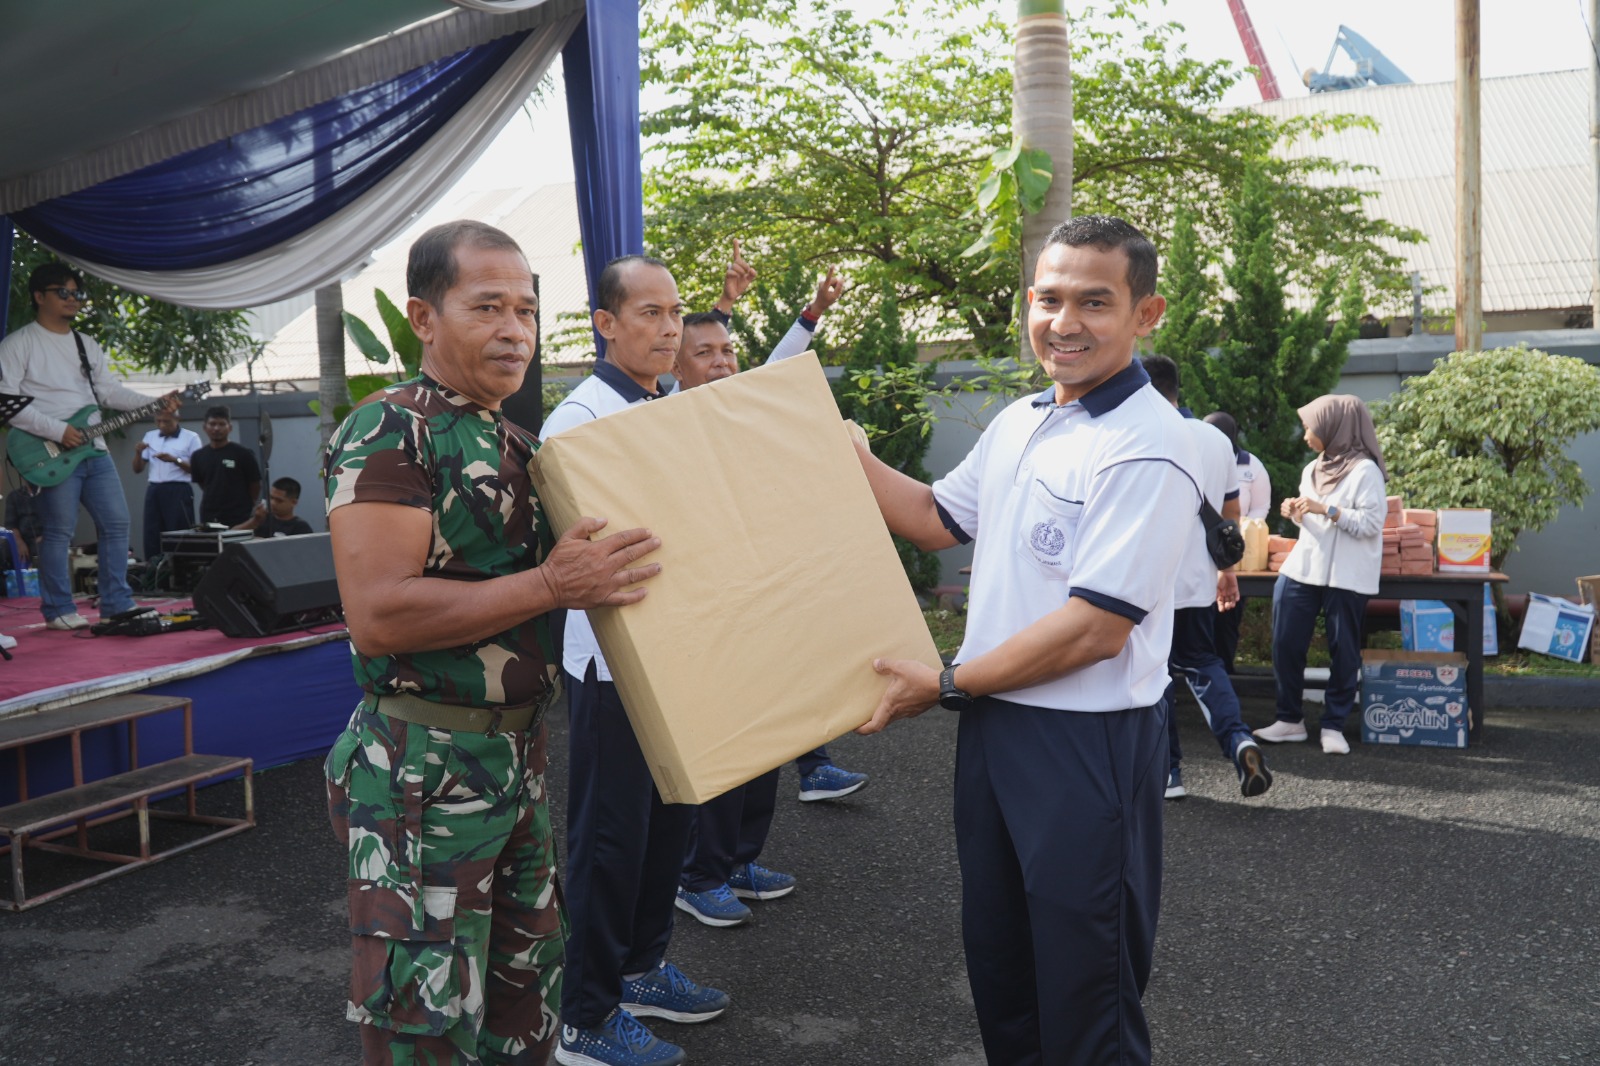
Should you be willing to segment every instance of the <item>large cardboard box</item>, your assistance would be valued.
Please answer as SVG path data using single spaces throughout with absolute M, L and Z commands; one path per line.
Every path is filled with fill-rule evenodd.
M 1439 509 L 1437 525 L 1438 570 L 1442 573 L 1488 573 L 1491 569 L 1492 528 L 1492 512 L 1487 509 Z
M 1447 602 L 1434 600 L 1400 600 L 1400 610 L 1402 649 L 1409 651 L 1438 651 L 1447 652 L 1455 650 L 1455 616 Z M 1498 655 L 1498 640 L 1496 615 L 1491 586 L 1484 582 L 1484 620 L 1483 653 L 1486 657 Z
M 1362 652 L 1362 741 L 1367 744 L 1390 744 L 1458 748 L 1467 748 L 1470 723 L 1466 693 L 1467 657 L 1461 653 L 1367 650 Z
M 1582 662 L 1588 654 L 1590 637 L 1595 621 L 1596 610 L 1593 604 L 1575 604 L 1567 600 L 1531 592 L 1518 641 L 1518 647 L 1576 662 Z
M 1446 602 L 1433 600 L 1401 600 L 1400 607 L 1402 649 L 1409 651 L 1448 652 L 1455 650 L 1455 615 Z
M 702 803 L 868 721 L 887 685 L 870 665 L 875 657 L 914 659 L 938 669 L 940 660 L 815 355 L 807 354 L 622 411 L 550 438 L 536 455 L 532 473 L 555 530 L 565 530 L 581 515 L 607 517 L 605 533 L 646 526 L 663 540 L 655 559 L 663 569 L 640 604 L 590 611 L 592 624 L 661 795 L 667 802 Z

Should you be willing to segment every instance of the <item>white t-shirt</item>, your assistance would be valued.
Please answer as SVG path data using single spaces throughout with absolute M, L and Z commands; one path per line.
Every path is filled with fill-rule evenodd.
M 1239 496 L 1238 468 L 1231 443 L 1221 430 L 1199 419 L 1187 418 L 1184 423 L 1193 440 L 1194 456 L 1205 497 L 1217 511 L 1221 512 L 1225 501 Z M 1206 607 L 1215 601 L 1218 570 L 1206 547 L 1204 524 L 1197 513 L 1191 523 L 1193 531 L 1185 542 L 1175 590 L 1175 607 L 1180 609 Z
M 572 389 L 544 422 L 539 436 L 546 440 L 568 429 L 668 394 L 665 390 L 656 395 L 651 395 L 611 362 L 599 361 L 592 374 Z M 598 680 L 611 681 L 612 677 L 586 613 L 579 610 L 569 610 L 567 616 L 563 645 L 563 670 L 582 680 L 591 659 L 595 662 Z
M 164 438 L 157 428 L 145 433 L 141 441 L 149 447 L 145 454 L 149 484 L 182 482 L 187 483 L 193 482 L 190 473 L 173 463 L 155 457 L 160 453 L 168 454 L 181 461 L 188 462 L 193 454 L 203 445 L 200 437 L 191 430 L 180 428 L 175 438 Z
M 1026 705 L 1074 711 L 1117 711 L 1157 704 L 1167 687 L 1175 581 L 1185 539 L 1173 536 L 1177 514 L 1195 522 L 1200 500 L 1190 437 L 1178 412 L 1152 386 L 1138 361 L 1077 401 L 1057 407 L 1053 391 L 1015 401 L 997 416 L 962 463 L 932 488 L 945 519 L 976 540 L 966 636 L 958 658 L 970 661 L 1077 597 L 1134 621 L 1133 632 L 1118 655 L 1045 682 L 996 696 Z
M 1263 519 L 1268 516 L 1271 506 L 1271 481 L 1265 467 L 1257 457 L 1246 451 L 1244 461 L 1237 463 L 1237 475 L 1239 480 L 1241 517 Z
M 59 442 L 68 427 L 68 419 L 83 407 L 96 404 L 95 391 L 101 404 L 117 410 L 133 410 L 150 404 L 155 399 L 124 386 L 110 371 L 104 350 L 93 338 L 81 333 L 89 366 L 93 374 L 94 392 L 84 375 L 72 332 L 58 335 L 34 321 L 0 340 L 0 391 L 33 397 L 34 402 L 11 419 L 13 426 L 51 442 Z M 101 422 L 99 410 L 88 418 L 89 426 Z M 94 447 L 105 450 L 103 438 L 94 438 Z

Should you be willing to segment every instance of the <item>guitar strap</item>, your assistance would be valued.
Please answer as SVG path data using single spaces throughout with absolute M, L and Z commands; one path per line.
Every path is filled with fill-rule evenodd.
M 97 407 L 102 406 L 95 387 L 92 372 L 82 337 L 76 330 L 71 330 L 76 346 L 82 371 L 88 381 L 92 396 Z

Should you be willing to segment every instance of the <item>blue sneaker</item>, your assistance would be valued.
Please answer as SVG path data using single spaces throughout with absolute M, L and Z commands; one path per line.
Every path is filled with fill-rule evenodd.
M 1182 782 L 1181 768 L 1174 767 L 1170 770 L 1168 780 L 1164 795 L 1164 799 L 1177 801 L 1186 798 L 1187 792 Z
M 755 863 L 749 863 L 735 867 L 729 878 L 727 885 L 734 896 L 747 899 L 768 900 L 785 896 L 796 888 L 796 879 L 791 875 L 770 870 Z
M 694 917 L 703 924 L 715 927 L 727 927 L 739 925 L 751 918 L 752 910 L 738 901 L 726 883 L 704 891 L 694 892 L 680 886 L 677 891 L 676 906 Z
M 729 996 L 723 991 L 697 984 L 671 964 L 663 961 L 656 969 L 636 979 L 623 981 L 621 1009 L 637 1017 L 657 1017 L 681 1023 L 697 1023 L 711 1020 L 725 1011 L 730 1003 Z
M 849 795 L 865 787 L 869 779 L 867 774 L 851 772 L 830 764 L 823 764 L 812 773 L 801 775 L 799 798 L 803 803 L 834 799 Z
M 598 1028 L 581 1030 L 564 1024 L 554 1056 L 557 1062 L 570 1066 L 679 1066 L 686 1061 L 687 1055 L 680 1047 L 655 1037 L 650 1030 L 623 1009 L 616 1009 Z

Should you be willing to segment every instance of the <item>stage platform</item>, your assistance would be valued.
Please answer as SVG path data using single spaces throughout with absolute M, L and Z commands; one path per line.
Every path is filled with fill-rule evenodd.
M 341 730 L 361 696 L 352 676 L 347 632 L 341 623 L 327 624 L 265 638 L 231 638 L 214 629 L 181 630 L 147 637 L 105 636 L 45 629 L 36 598 L 0 599 L 0 631 L 18 640 L 10 661 L 0 661 L 0 717 L 19 715 L 126 692 L 184 696 L 194 701 L 194 749 L 212 754 L 251 756 L 258 771 L 325 752 Z M 85 773 L 90 779 L 128 770 L 126 727 L 98 730 L 83 737 Z M 64 740 L 31 747 L 27 756 L 30 794 L 70 785 L 70 750 Z M 153 719 L 138 731 L 142 764 L 182 749 L 181 724 Z M 0 806 L 16 799 L 15 773 L 9 760 L 0 760 Z M 189 600 L 140 597 L 138 602 L 166 614 L 187 609 Z M 98 613 L 81 603 L 78 610 L 93 623 Z

